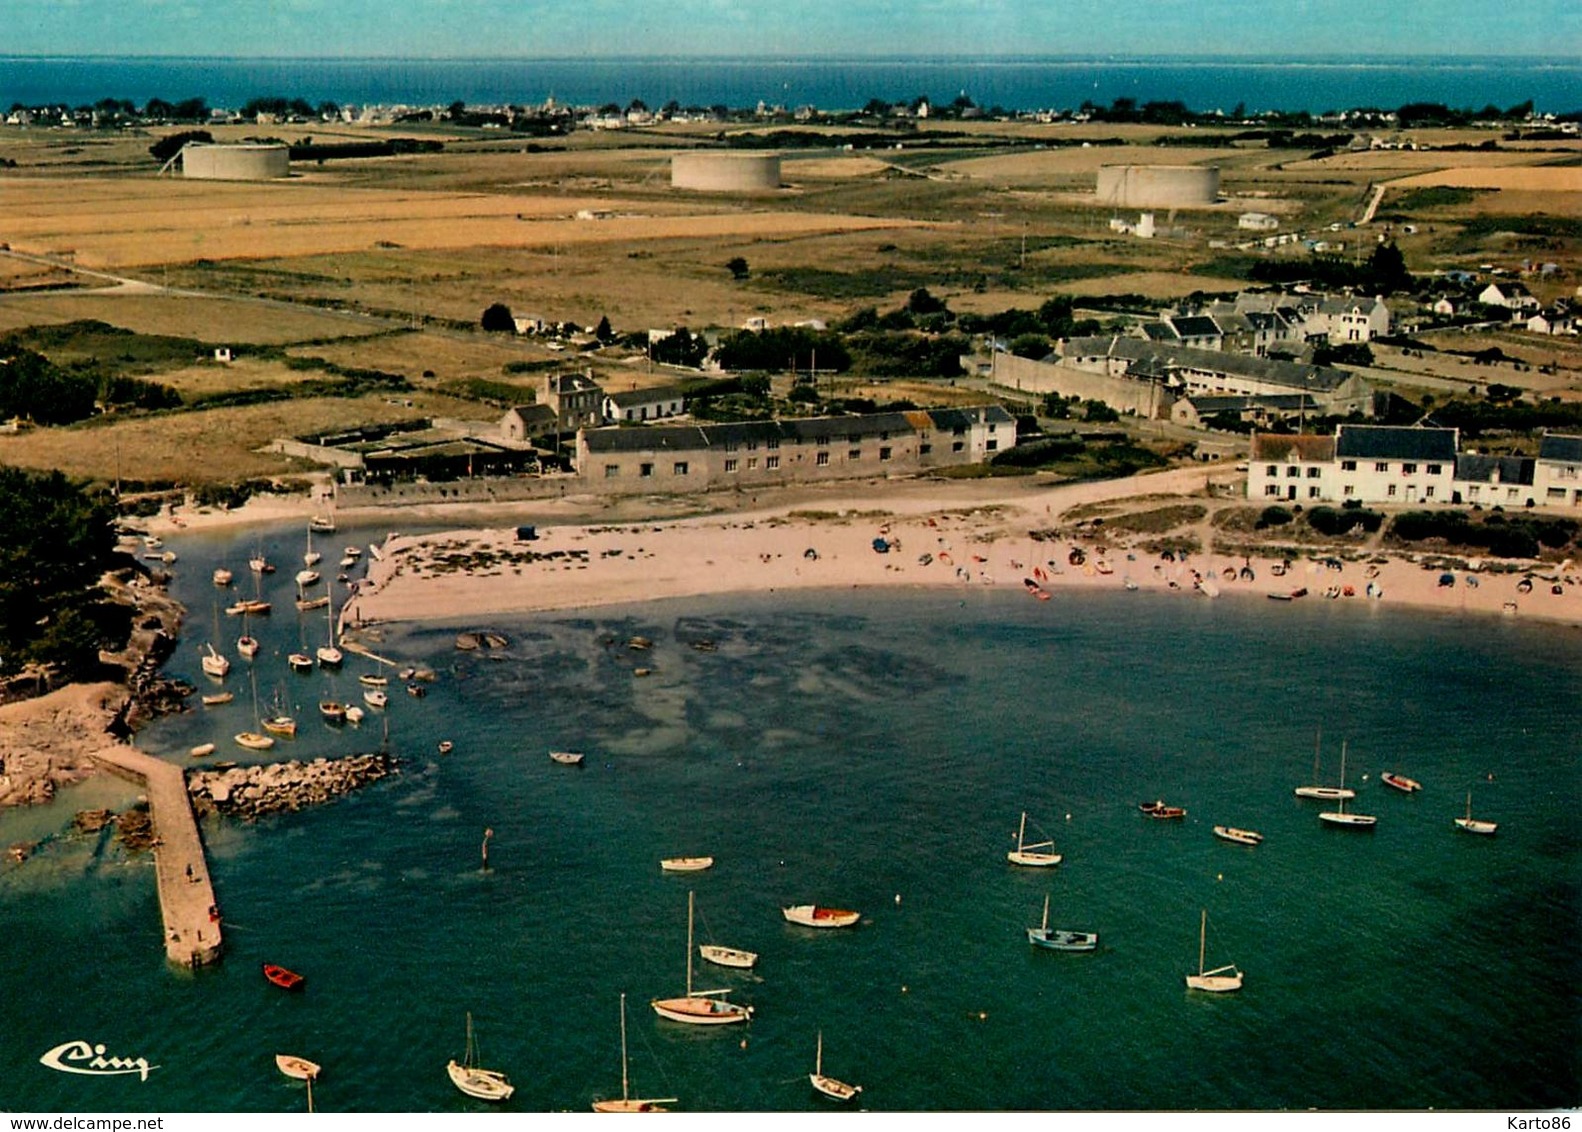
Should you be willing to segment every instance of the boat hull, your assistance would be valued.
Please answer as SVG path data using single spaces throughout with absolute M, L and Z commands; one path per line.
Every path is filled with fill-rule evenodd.
M 1375 816 L 1337 812 L 1324 812 L 1319 814 L 1320 821 L 1338 828 L 1346 828 L 1362 830 L 1371 830 L 1378 824 Z
M 861 1088 L 818 1073 L 808 1075 L 813 1088 L 821 1094 L 830 1099 L 841 1102 L 851 1101 L 861 1092 Z
M 267 750 L 274 746 L 275 740 L 270 736 L 253 732 L 243 732 L 234 736 L 234 741 L 244 748 L 254 750 Z
M 292 1055 L 277 1054 L 275 1059 L 277 1066 L 282 1073 L 288 1077 L 299 1080 L 315 1080 L 321 1071 L 321 1067 L 310 1060 Z
M 461 1092 L 474 1098 L 493 1102 L 501 1102 L 509 1099 L 514 1093 L 514 1087 L 508 1081 L 504 1074 L 496 1071 L 463 1066 L 452 1060 L 447 1064 L 447 1071 L 452 1082 Z
M 791 906 L 782 908 L 783 917 L 790 923 L 819 929 L 842 928 L 856 925 L 860 918 L 860 912 L 848 910 L 829 908 L 813 905 Z
M 304 976 L 275 964 L 262 964 L 262 971 L 265 978 L 273 984 L 286 990 L 300 990 L 305 982 Z
M 1294 789 L 1295 796 L 1312 799 L 1331 801 L 1349 800 L 1354 799 L 1356 795 L 1354 790 L 1347 788 L 1333 788 L 1317 786 L 1302 786 Z
M 1255 831 L 1245 830 L 1233 827 L 1215 826 L 1213 830 L 1214 835 L 1220 839 L 1239 844 L 1255 846 L 1261 843 L 1263 836 Z
M 1025 850 L 1017 850 L 1007 852 L 1007 858 L 1011 863 L 1025 867 L 1052 867 L 1059 864 L 1063 859 L 1062 855 Z
M 1209 993 L 1228 993 L 1238 991 L 1243 987 L 1243 975 L 1238 972 L 1232 975 L 1186 975 L 1186 985 L 1188 989 Z
M 714 945 L 704 945 L 699 948 L 699 955 L 705 960 L 719 966 L 741 969 L 748 969 L 754 967 L 758 958 L 758 954 L 749 951 Z
M 1091 951 L 1097 949 L 1099 935 L 1095 933 L 1056 929 L 1028 928 L 1027 935 L 1029 943 L 1038 948 L 1062 951 Z
M 660 863 L 662 871 L 669 872 L 692 872 L 705 870 L 712 867 L 714 863 L 714 857 L 689 857 L 681 858 L 662 859 Z
M 694 996 L 655 1000 L 650 1005 L 660 1017 L 681 1023 L 693 1025 L 722 1025 L 746 1022 L 750 1019 L 752 1011 L 750 1007 L 713 998 Z
M 598 1113 L 635 1113 L 666 1112 L 670 1111 L 656 1101 L 632 1098 L 633 1099 L 616 1099 L 596 1101 L 592 1103 L 592 1111 Z
M 1497 829 L 1497 823 L 1477 819 L 1465 818 L 1456 818 L 1455 823 L 1456 827 L 1466 832 L 1485 836 L 1495 834 Z

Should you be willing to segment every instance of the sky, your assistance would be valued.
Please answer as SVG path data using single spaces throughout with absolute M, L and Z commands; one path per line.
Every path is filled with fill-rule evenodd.
M 125 56 L 495 58 L 670 56 L 1003 56 L 1007 55 L 1312 57 L 1392 55 L 1537 56 L 1573 63 L 1582 57 L 1582 0 L 1224 0 L 580 0 L 83 0 L 0 0 L 0 56 L 121 55 Z

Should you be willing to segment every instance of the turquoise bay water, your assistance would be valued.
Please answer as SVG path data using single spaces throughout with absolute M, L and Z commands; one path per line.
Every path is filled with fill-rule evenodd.
M 801 1110 L 824 1106 L 805 1081 L 822 1028 L 827 1072 L 865 1086 L 863 1106 L 891 1110 L 1519 1108 L 1579 1103 L 1579 830 L 1574 814 L 1582 632 L 1510 621 L 1431 616 L 1362 603 L 1270 603 L 1121 593 L 1030 602 L 1023 594 L 971 592 L 724 597 L 494 622 L 512 641 L 502 653 L 456 652 L 453 626 L 392 627 L 381 652 L 440 674 L 424 700 L 393 692 L 386 714 L 402 774 L 333 805 L 249 824 L 212 819 L 203 827 L 229 935 L 224 963 L 193 973 L 165 966 L 151 862 L 64 831 L 75 808 L 130 802 L 132 790 L 108 779 L 69 790 L 55 807 L 0 815 L 0 841 L 50 838 L 26 865 L 0 869 L 5 1014 L 0 1037 L 0 1108 L 31 1110 L 302 1110 L 306 1097 L 273 1068 L 275 1052 L 297 1052 L 326 1066 L 314 1099 L 321 1110 L 469 1111 L 443 1073 L 474 1013 L 486 1063 L 511 1074 L 517 1110 L 579 1109 L 620 1089 L 618 994 L 628 993 L 632 1080 L 639 1093 L 680 1096 L 682 1110 Z M 300 534 L 269 535 L 275 615 L 256 626 L 260 697 L 289 696 L 303 729 L 269 756 L 312 758 L 378 747 L 378 712 L 359 728 L 329 729 L 313 711 L 327 690 L 355 700 L 355 663 L 335 682 L 290 674 L 283 655 L 323 634 L 322 612 L 300 628 L 290 600 Z M 697 966 L 696 986 L 731 986 L 758 1010 L 751 1026 L 702 1031 L 656 1020 L 647 1000 L 683 991 L 687 891 L 697 892 L 698 937 L 761 952 L 750 974 Z M 197 656 L 213 625 L 212 566 L 230 564 L 244 593 L 254 533 L 173 540 L 189 623 L 169 670 L 202 685 Z M 138 745 L 186 764 L 191 745 L 213 739 L 223 759 L 252 759 L 228 740 L 253 718 L 243 662 L 229 678 L 237 703 L 158 721 Z M 1326 829 L 1290 789 L 1311 779 L 1315 729 L 1324 727 L 1324 779 L 1336 777 L 1342 738 L 1359 809 L 1380 817 L 1372 835 Z M 148 1078 L 67 1076 L 37 1063 L 46 1050 L 78 1037 L 159 1066 Z M 1186 993 L 1202 908 L 1209 913 L 1209 965 L 1235 961 L 1247 974 L 1242 993 L 1218 999 Z M 1049 893 L 1054 925 L 1100 932 L 1097 954 L 1034 953 L 1023 938 Z M 1005 862 L 1023 808 L 1066 857 L 1052 872 L 1017 870 Z M 823 934 L 783 924 L 777 906 L 806 901 L 861 909 L 858 930 Z M 1468 790 L 1499 836 L 1475 839 L 1452 828 Z M 692 877 L 661 875 L 659 857 L 708 853 L 719 863 Z M 267 960 L 306 974 L 303 994 L 279 993 L 257 971 Z M 1189 809 L 1185 823 L 1149 822 L 1135 803 L 1159 796 Z M 1213 839 L 1213 823 L 1261 829 L 1267 841 L 1251 850 Z M 1424 782 L 1410 798 L 1379 785 L 1382 769 Z M 550 748 L 587 751 L 580 771 L 551 764 Z M 647 654 L 624 647 L 638 633 L 655 641 Z M 493 869 L 478 866 L 486 826 Z M 232 654 L 238 623 L 220 626 Z

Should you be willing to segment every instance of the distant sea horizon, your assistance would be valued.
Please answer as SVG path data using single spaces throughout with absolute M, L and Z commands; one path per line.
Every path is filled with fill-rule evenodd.
M 1002 56 L 998 57 L 841 56 L 434 58 L 364 57 L 0 56 L 0 107 L 64 104 L 79 107 L 110 97 L 133 101 L 203 99 L 215 109 L 236 109 L 253 98 L 277 96 L 352 105 L 541 104 L 550 98 L 567 105 L 626 104 L 753 107 L 759 103 L 833 111 L 859 109 L 875 97 L 898 102 L 920 97 L 944 104 L 964 94 L 980 107 L 1018 112 L 1077 109 L 1086 101 L 1105 107 L 1118 98 L 1181 102 L 1196 113 L 1283 111 L 1315 113 L 1370 107 L 1390 110 L 1412 102 L 1440 103 L 1458 109 L 1507 108 L 1531 101 L 1540 114 L 1582 111 L 1582 59 L 1555 60 L 1531 57 L 1324 56 L 1258 59 L 1209 55 L 1185 57 Z

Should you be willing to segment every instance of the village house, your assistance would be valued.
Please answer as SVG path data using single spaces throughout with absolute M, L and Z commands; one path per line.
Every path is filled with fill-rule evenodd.
M 602 388 L 593 380 L 592 370 L 576 372 L 545 375 L 539 401 L 554 411 L 560 431 L 572 432 L 580 428 L 597 427 L 604 422 L 604 394 Z
M 1248 499 L 1273 501 L 1387 503 L 1453 503 L 1459 433 L 1456 429 L 1341 424 L 1329 446 L 1318 442 L 1328 439 L 1255 434 L 1249 460 Z
M 1534 472 L 1534 488 L 1540 503 L 1549 506 L 1582 507 L 1582 435 L 1546 434 L 1541 439 Z
M 1487 306 L 1502 307 L 1512 312 L 1512 318 L 1538 311 L 1540 304 L 1520 282 L 1504 281 L 1489 284 L 1477 296 L 1477 301 Z
M 679 386 L 668 386 L 659 388 L 639 389 L 604 394 L 604 420 L 620 423 L 645 422 L 680 416 L 684 411 L 685 397 Z
M 1390 332 L 1391 318 L 1389 308 L 1380 297 L 1370 298 L 1327 298 L 1320 303 L 1316 312 L 1308 319 L 1307 328 L 1309 336 L 1324 336 L 1331 345 L 1351 343 L 1365 343 Z

